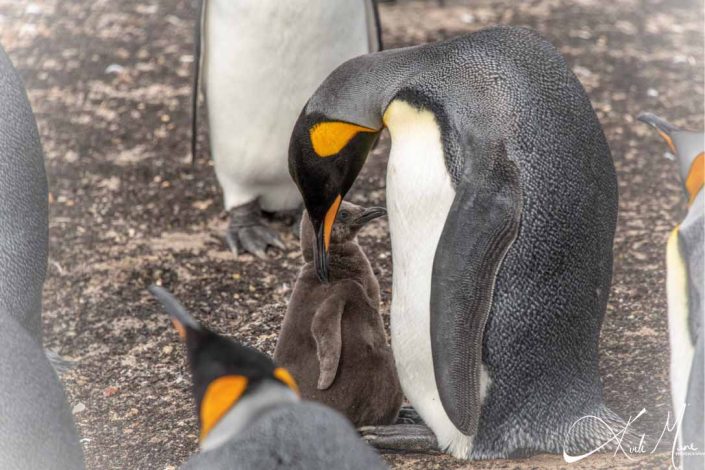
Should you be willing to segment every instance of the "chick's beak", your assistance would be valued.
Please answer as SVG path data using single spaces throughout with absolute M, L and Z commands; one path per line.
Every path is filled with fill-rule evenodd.
M 387 213 L 386 209 L 382 207 L 372 207 L 365 210 L 353 223 L 358 226 L 363 226 L 373 220 L 377 218 L 385 216 Z

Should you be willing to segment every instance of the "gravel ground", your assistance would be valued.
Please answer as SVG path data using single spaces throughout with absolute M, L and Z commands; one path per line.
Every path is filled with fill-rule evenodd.
M 261 263 L 246 255 L 235 260 L 220 237 L 225 223 L 220 194 L 208 156 L 205 129 L 201 134 L 201 157 L 193 171 L 188 164 L 190 83 L 195 5 L 187 0 L 72 0 L 0 0 L 0 40 L 23 75 L 37 118 L 46 153 L 51 192 L 49 273 L 45 291 L 44 330 L 48 346 L 79 364 L 64 377 L 90 469 L 161 469 L 178 467 L 197 447 L 197 429 L 183 352 L 165 316 L 146 293 L 145 287 L 156 280 L 171 288 L 199 318 L 216 329 L 271 353 L 301 257 L 294 237 L 285 231 L 286 250 Z M 703 3 L 693 0 L 535 0 L 524 2 L 479 0 L 463 2 L 401 2 L 380 7 L 386 47 L 397 47 L 447 38 L 497 23 L 524 25 L 538 30 L 558 46 L 589 92 L 611 147 L 619 176 L 620 212 L 616 241 L 614 283 L 601 340 L 602 371 L 607 402 L 624 417 L 648 410 L 639 420 L 650 444 L 658 438 L 670 408 L 663 250 L 669 230 L 684 215 L 685 205 L 675 174 L 675 163 L 663 157 L 665 145 L 634 117 L 643 110 L 656 111 L 679 125 L 703 128 Z M 402 455 L 385 457 L 396 468 L 566 468 L 560 456 L 542 456 L 516 461 L 465 463 L 446 456 Z M 386 221 L 378 221 L 360 237 L 381 282 L 384 316 L 388 318 L 391 289 L 391 260 Z M 390 141 L 385 138 L 369 160 L 351 195 L 353 202 L 384 205 L 384 170 Z M 621 455 L 593 456 L 583 463 L 590 468 L 668 468 L 671 453 L 666 448 L 633 461 Z

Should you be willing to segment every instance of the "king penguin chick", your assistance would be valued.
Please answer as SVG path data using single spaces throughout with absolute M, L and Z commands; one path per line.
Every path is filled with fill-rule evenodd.
M 319 401 L 343 413 L 357 426 L 390 424 L 394 422 L 402 402 L 402 394 L 391 350 L 388 344 L 379 310 L 380 297 L 379 285 L 368 260 L 356 240 L 356 236 L 362 227 L 370 221 L 387 213 L 383 208 L 365 208 L 343 201 L 330 237 L 330 283 L 319 282 L 313 262 L 313 247 L 316 237 L 308 215 L 304 213 L 301 226 L 301 247 L 305 263 L 296 282 L 275 351 L 275 362 L 290 370 L 298 382 L 303 398 Z
M 680 178 L 688 204 L 687 214 L 682 222 L 673 229 L 667 244 L 667 285 L 669 333 L 671 348 L 671 369 L 670 374 L 674 415 L 682 418 L 679 431 L 680 448 L 705 449 L 705 391 L 704 387 L 705 367 L 705 338 L 703 334 L 703 326 L 705 322 L 705 236 L 705 195 L 702 190 L 705 183 L 705 133 L 681 129 L 650 113 L 643 113 L 637 118 L 655 128 L 677 160 Z M 705 469 L 705 457 L 701 453 L 691 452 L 683 455 L 683 469 Z
M 302 199 L 289 176 L 286 156 L 291 130 L 307 99 L 320 83 L 336 66 L 353 57 L 380 49 L 379 22 L 375 1 L 363 0 L 203 0 L 202 18 L 197 30 L 196 67 L 193 95 L 194 99 L 192 152 L 195 148 L 196 112 L 199 73 L 201 69 L 208 111 L 210 143 L 216 176 L 223 191 L 224 207 L 229 214 L 226 242 L 235 253 L 249 252 L 263 259 L 268 247 L 284 248 L 279 236 L 264 220 L 261 212 L 301 211 Z M 202 63 L 199 58 L 203 45 Z
M 182 468 L 191 469 L 225 470 L 294 469 L 308 470 L 325 469 L 381 469 L 385 467 L 376 453 L 361 440 L 352 427 L 340 414 L 322 405 L 300 400 L 296 383 L 287 370 L 277 366 L 264 354 L 219 335 L 200 325 L 169 292 L 160 287 L 152 286 L 148 289 L 164 305 L 186 346 L 193 379 L 193 387 L 200 424 L 200 453 L 189 460 Z
M 0 163 L 0 293 L 0 468 L 27 470 L 44 469 L 73 470 L 83 468 L 82 451 L 63 388 L 42 347 L 41 336 L 42 293 L 47 263 L 48 213 L 48 194 L 43 155 L 35 120 L 19 76 L 4 51 L 0 48 Z

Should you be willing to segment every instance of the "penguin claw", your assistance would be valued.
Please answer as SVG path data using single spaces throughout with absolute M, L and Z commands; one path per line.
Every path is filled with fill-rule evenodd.
M 368 444 L 382 452 L 411 453 L 436 453 L 440 452 L 436 438 L 433 432 L 426 425 L 408 424 L 396 424 L 398 425 L 378 426 L 366 426 L 358 429 L 361 436 Z
M 230 248 L 237 257 L 240 254 L 248 252 L 261 259 L 267 259 L 266 251 L 269 245 L 281 250 L 285 250 L 285 246 L 275 231 L 266 225 L 262 219 L 261 212 L 258 203 L 256 201 L 234 208 L 230 212 L 230 219 L 225 238 Z
M 397 420 L 395 424 L 410 424 L 425 425 L 424 421 L 412 406 L 405 405 L 401 407 L 399 411 Z

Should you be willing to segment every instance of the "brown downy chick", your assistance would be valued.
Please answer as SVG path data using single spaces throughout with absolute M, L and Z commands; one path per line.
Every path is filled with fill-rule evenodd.
M 379 310 L 380 297 L 379 285 L 368 260 L 358 244 L 356 237 L 361 228 L 370 221 L 387 213 L 383 208 L 365 208 L 343 201 L 332 229 L 329 252 L 329 283 L 324 284 L 319 281 L 313 261 L 313 245 L 316 241 L 314 231 L 307 214 L 302 217 L 301 230 L 301 247 L 305 262 L 296 282 L 275 351 L 275 361 L 290 371 L 298 382 L 302 397 L 321 402 L 345 414 L 356 426 L 389 424 L 394 422 L 402 402 L 402 394 L 391 350 L 388 344 Z

